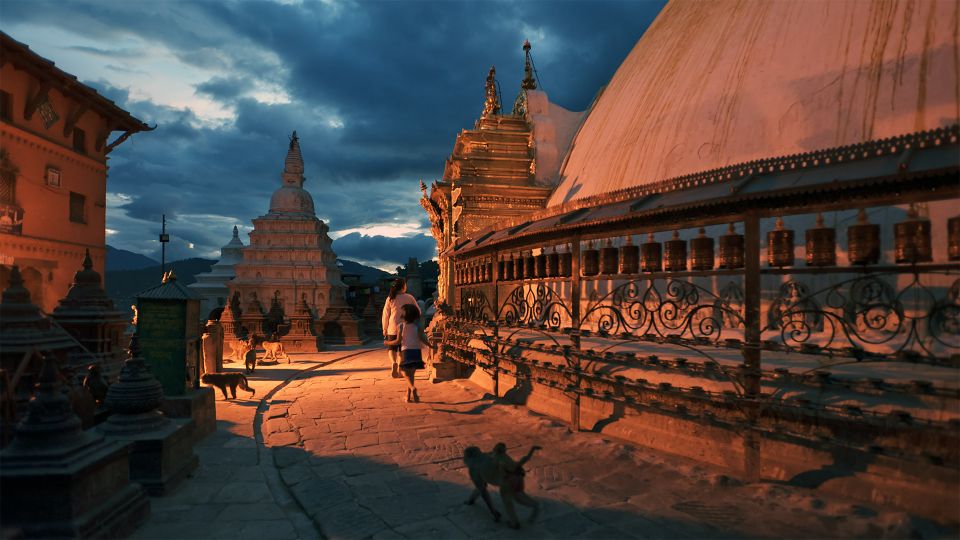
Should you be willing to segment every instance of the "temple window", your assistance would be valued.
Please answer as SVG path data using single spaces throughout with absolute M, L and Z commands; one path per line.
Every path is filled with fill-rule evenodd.
M 70 204 L 69 208 L 70 214 L 70 221 L 76 223 L 86 223 L 85 210 L 85 196 L 74 192 L 70 192 Z
M 60 187 L 61 183 L 60 170 L 54 167 L 49 167 L 46 169 L 46 173 L 45 180 L 47 185 L 54 187 Z
M 0 91 L 0 120 L 8 121 L 8 122 L 13 120 L 12 112 L 12 95 L 4 91 Z
M 86 154 L 85 137 L 85 132 L 81 129 L 75 127 L 73 130 L 73 149 L 79 152 L 79 153 Z

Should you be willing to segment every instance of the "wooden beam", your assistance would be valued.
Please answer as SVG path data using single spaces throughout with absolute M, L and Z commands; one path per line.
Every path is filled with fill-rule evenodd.
M 63 134 L 64 137 L 69 137 L 72 133 L 78 121 L 88 109 L 87 104 L 81 104 L 71 113 L 67 115 L 64 123 Z
M 36 110 L 42 101 L 47 98 L 52 83 L 48 80 L 42 80 L 40 86 L 36 92 L 26 100 L 23 116 L 25 120 L 29 121 Z

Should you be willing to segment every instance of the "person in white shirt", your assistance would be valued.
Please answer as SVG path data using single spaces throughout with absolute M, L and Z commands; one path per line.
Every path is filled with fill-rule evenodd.
M 398 278 L 392 283 L 382 314 L 382 328 L 384 341 L 395 341 L 399 332 L 398 330 L 403 321 L 403 305 L 411 304 L 419 310 L 416 299 L 406 292 L 406 279 Z M 399 359 L 400 343 L 393 345 L 388 345 L 388 354 L 392 364 L 392 378 L 400 378 Z
M 402 320 L 398 326 L 398 336 L 392 340 L 385 340 L 384 344 L 388 346 L 400 345 L 402 357 L 399 367 L 408 385 L 406 399 L 408 403 L 419 403 L 420 400 L 415 385 L 415 371 L 425 368 L 420 344 L 425 344 L 432 349 L 432 344 L 421 328 L 419 322 L 421 311 L 416 304 L 404 304 L 400 309 Z

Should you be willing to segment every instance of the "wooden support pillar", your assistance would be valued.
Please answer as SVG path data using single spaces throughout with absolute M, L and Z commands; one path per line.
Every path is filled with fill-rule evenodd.
M 745 259 L 744 278 L 744 314 L 745 336 L 743 349 L 744 367 L 744 383 L 745 397 L 753 399 L 760 395 L 760 386 L 761 352 L 760 344 L 761 312 L 761 299 L 762 287 L 760 269 L 760 243 L 759 216 L 755 213 L 750 213 L 745 216 L 745 232 L 744 236 L 745 248 L 744 255 Z
M 571 252 L 572 256 L 571 267 L 571 319 L 572 329 L 570 335 L 573 346 L 571 353 L 578 354 L 581 347 L 580 339 L 582 286 L 581 273 L 581 240 L 580 235 L 575 235 L 572 240 Z M 582 382 L 581 372 L 578 370 L 574 383 L 576 387 L 571 406 L 571 430 L 580 431 L 580 386 Z

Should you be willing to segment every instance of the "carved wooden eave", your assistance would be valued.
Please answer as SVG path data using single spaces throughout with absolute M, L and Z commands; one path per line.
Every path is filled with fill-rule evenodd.
M 440 255 L 461 257 L 478 255 L 496 249 L 507 249 L 528 243 L 560 239 L 577 233 L 635 226 L 663 229 L 696 213 L 704 223 L 723 220 L 724 216 L 751 211 L 765 214 L 792 207 L 829 207 L 833 205 L 849 206 L 851 198 L 894 203 L 908 196 L 921 199 L 945 195 L 960 196 L 959 125 L 813 152 L 752 161 L 586 198 L 500 222 L 473 235 L 482 241 L 462 240 Z
M 39 81 L 38 87 L 27 97 L 23 114 L 25 119 L 29 120 L 38 107 L 47 96 L 50 89 L 55 89 L 76 103 L 76 108 L 67 117 L 64 127 L 64 136 L 69 136 L 82 115 L 89 111 L 98 114 L 106 120 L 108 132 L 106 137 L 101 131 L 96 137 L 97 150 L 102 147 L 110 131 L 124 130 L 125 134 L 108 147 L 108 151 L 121 143 L 134 133 L 154 130 L 156 126 L 151 127 L 94 90 L 78 81 L 77 77 L 56 67 L 55 63 L 35 53 L 26 45 L 17 41 L 5 33 L 0 32 L 0 65 L 11 64 L 18 70 L 26 72 Z

